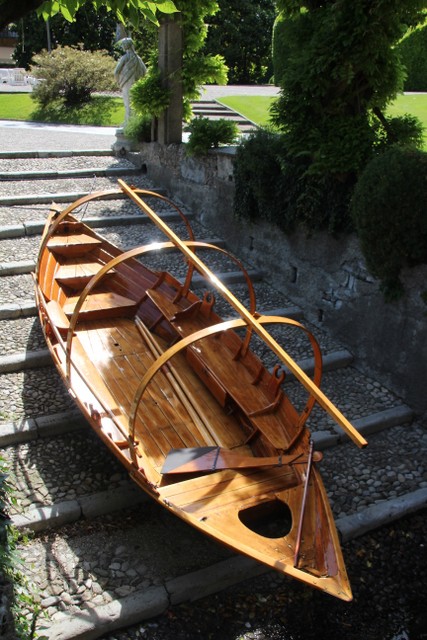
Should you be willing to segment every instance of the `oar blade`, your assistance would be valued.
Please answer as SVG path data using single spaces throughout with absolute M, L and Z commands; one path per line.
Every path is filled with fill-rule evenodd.
M 167 456 L 161 471 L 162 474 L 196 473 L 204 472 L 217 471 L 227 469 L 236 469 L 270 467 L 294 464 L 303 464 L 307 462 L 307 456 L 300 453 L 285 455 L 279 455 L 268 457 L 257 457 L 243 456 L 237 453 L 215 446 L 203 447 L 177 449 L 172 449 Z M 321 452 L 315 452 L 312 460 L 316 462 L 322 459 Z
M 207 458 L 212 459 L 215 455 L 219 448 L 215 446 L 208 446 L 206 447 L 200 447 L 177 449 L 173 449 L 170 451 L 165 459 L 161 472 L 162 474 L 179 473 L 187 473 L 196 472 L 202 470 L 206 470 L 206 465 L 210 463 L 207 462 Z

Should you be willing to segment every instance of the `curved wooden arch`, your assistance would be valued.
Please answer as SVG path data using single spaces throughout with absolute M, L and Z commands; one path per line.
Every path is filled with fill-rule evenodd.
M 86 195 L 77 200 L 61 211 L 57 217 L 53 221 L 47 232 L 43 238 L 40 245 L 36 269 L 36 275 L 39 276 L 39 270 L 41 262 L 40 258 L 50 238 L 52 237 L 62 221 L 77 208 L 90 201 L 105 198 L 110 198 L 113 196 L 123 196 L 123 189 L 114 189 L 95 192 Z M 184 223 L 191 241 L 195 240 L 194 232 L 188 219 L 178 206 L 172 201 L 165 196 L 149 190 L 137 188 L 133 190 L 135 193 L 160 199 L 173 207 L 177 211 Z M 186 279 L 186 283 L 191 281 L 192 275 L 194 271 L 194 265 L 191 264 Z
M 340 411 L 311 380 L 299 366 L 288 355 L 259 322 L 256 315 L 252 315 L 218 279 L 216 283 L 217 288 L 242 318 L 246 319 L 247 325 L 252 328 L 277 356 L 279 360 L 283 361 L 310 394 L 314 395 L 317 401 L 323 408 L 359 447 L 364 447 L 368 444 L 366 440 Z M 118 183 L 126 194 L 138 204 L 142 209 L 176 246 L 188 257 L 189 250 L 176 234 L 161 219 L 123 180 L 119 179 Z M 206 265 L 193 253 L 192 258 L 198 271 L 209 278 L 215 277 Z
M 69 379 L 71 367 L 70 365 L 71 355 L 72 337 L 77 323 L 79 314 L 84 302 L 91 291 L 110 270 L 119 264 L 137 256 L 140 256 L 151 251 L 162 249 L 172 248 L 176 249 L 175 243 L 170 242 L 153 243 L 132 249 L 114 258 L 104 265 L 90 280 L 81 293 L 75 306 L 70 320 L 66 343 L 66 373 Z M 215 246 L 208 243 L 193 241 L 185 241 L 185 245 L 189 247 L 209 248 L 221 252 L 234 260 L 240 267 L 248 285 L 250 300 L 250 307 L 254 315 L 255 311 L 256 300 L 252 282 L 247 271 L 238 259 L 224 249 Z
M 175 355 L 190 345 L 209 336 L 217 334 L 230 329 L 240 328 L 248 325 L 243 319 L 237 318 L 212 325 L 196 332 L 182 339 L 167 350 L 157 359 L 144 375 L 137 389 L 130 409 L 129 422 L 129 432 L 132 440 L 134 437 L 135 425 L 138 408 L 145 390 L 153 378 L 162 367 Z M 261 324 L 285 324 L 297 327 L 305 331 L 309 338 L 313 348 L 315 364 L 314 368 L 313 383 L 318 387 L 321 381 L 322 369 L 322 360 L 320 348 L 317 341 L 308 329 L 298 322 L 288 318 L 283 318 L 279 316 L 258 316 L 257 321 Z M 308 418 L 315 403 L 316 398 L 310 393 L 304 409 L 301 411 L 296 438 L 300 431 Z

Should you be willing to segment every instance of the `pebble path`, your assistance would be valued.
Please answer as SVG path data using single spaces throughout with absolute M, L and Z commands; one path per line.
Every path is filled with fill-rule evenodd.
M 174 578 L 231 559 L 231 553 L 197 533 L 153 503 L 145 501 L 142 507 L 82 520 L 35 534 L 19 547 L 28 579 L 35 585 L 35 595 L 43 612 L 37 627 L 49 636 L 61 621 L 68 625 L 71 616 L 76 616 L 133 594 L 159 587 Z M 17 517 L 36 509 L 53 508 L 59 504 L 83 504 L 93 496 L 131 491 L 130 480 L 107 449 L 99 445 L 95 435 L 84 426 L 68 433 L 6 445 L 2 452 L 8 463 L 16 489 L 16 500 L 11 513 Z M 370 446 L 362 452 L 347 440 L 326 450 L 321 470 L 335 516 L 339 518 L 363 511 L 367 508 L 427 487 L 426 453 L 427 449 L 426 425 L 420 420 L 399 422 L 397 418 L 381 427 L 381 418 L 368 438 Z M 74 403 L 65 390 L 54 367 L 50 364 L 9 372 L 1 369 L 3 360 L 27 352 L 43 352 L 46 348 L 38 321 L 34 316 L 6 318 L 2 314 L 0 361 L 0 437 L 12 422 L 18 425 L 75 411 Z M 129 161 L 112 157 L 73 157 L 17 160 L 0 159 L 0 195 L 78 192 L 115 186 L 115 178 L 62 178 L 22 181 L 8 180 L 6 175 L 18 171 L 63 171 L 94 167 L 131 169 Z M 342 368 L 329 367 L 324 376 L 323 389 L 350 419 L 368 423 L 372 416 L 381 416 L 402 408 L 402 401 L 379 381 L 359 370 L 347 351 L 348 363 Z M 31 273 L 0 276 L 0 308 L 33 300 Z M 0 238 L 0 266 L 22 260 L 35 261 L 40 237 Z M 103 234 L 124 248 L 160 239 L 146 224 L 105 227 Z M 47 206 L 0 205 L 0 228 L 45 218 Z M 255 286 L 259 310 L 294 309 L 293 303 L 262 280 L 257 280 Z M 298 332 L 281 328 L 273 331 L 297 361 L 309 360 L 312 356 L 309 342 Z M 92 204 L 84 216 L 105 216 L 134 215 L 134 208 L 122 199 Z M 324 412 L 316 408 L 310 419 L 310 428 L 320 439 L 337 438 L 336 429 Z M 345 347 L 316 327 L 311 327 L 325 354 L 333 363 L 335 354 L 345 352 Z M 161 255 L 152 258 L 160 268 L 170 269 L 182 277 L 187 267 L 180 258 Z M 211 268 L 223 274 L 237 270 L 220 254 L 211 254 Z M 286 382 L 288 394 L 297 404 L 306 401 L 300 387 L 290 379 Z M 120 638 L 138 638 L 144 635 L 139 628 L 129 627 L 127 631 L 103 636 L 109 640 Z M 214 239 L 216 234 L 192 219 L 196 239 Z M 246 286 L 240 281 L 229 286 L 244 303 L 249 300 Z M 155 188 L 144 175 L 132 176 L 132 183 L 145 188 Z M 276 363 L 260 344 L 258 350 L 270 366 Z M 219 314 L 228 315 L 227 307 L 218 304 Z M 158 203 L 162 213 L 168 209 L 166 205 Z M 177 231 L 180 223 L 172 222 L 172 227 Z

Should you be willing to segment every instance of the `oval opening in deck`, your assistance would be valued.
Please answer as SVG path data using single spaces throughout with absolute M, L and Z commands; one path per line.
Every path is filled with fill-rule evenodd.
M 255 533 L 261 536 L 274 539 L 286 536 L 290 531 L 292 527 L 292 515 L 289 506 L 284 502 L 278 499 L 274 499 L 240 510 L 238 516 L 243 525 Z

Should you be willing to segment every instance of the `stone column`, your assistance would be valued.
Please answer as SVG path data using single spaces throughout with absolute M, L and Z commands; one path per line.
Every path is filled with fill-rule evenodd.
M 172 94 L 170 106 L 157 121 L 157 132 L 156 139 L 161 144 L 182 143 L 182 123 L 183 115 L 182 92 L 182 60 L 183 40 L 181 23 L 179 17 L 166 16 L 162 19 L 159 34 L 159 65 L 164 81 L 164 86 L 171 90 Z

